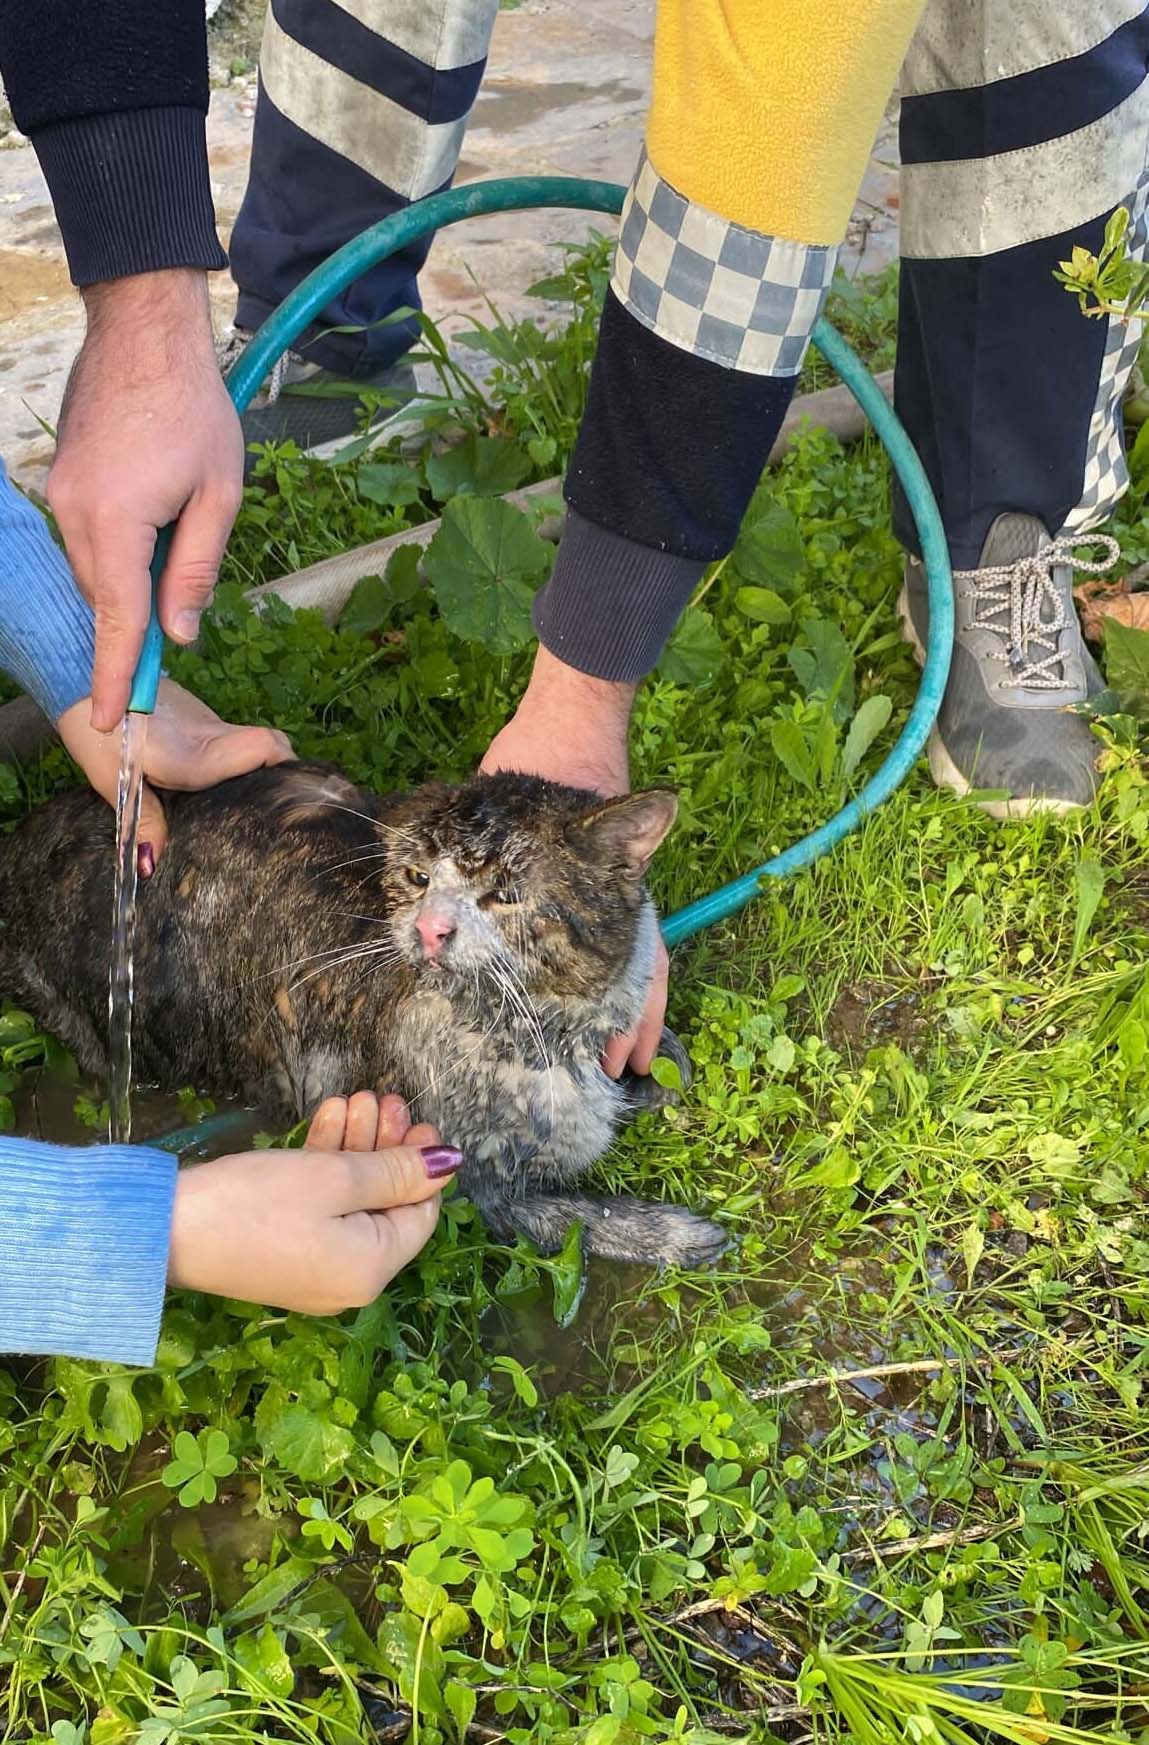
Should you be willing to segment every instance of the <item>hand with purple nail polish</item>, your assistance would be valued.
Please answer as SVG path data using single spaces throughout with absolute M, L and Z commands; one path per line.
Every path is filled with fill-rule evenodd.
M 169 1284 L 314 1315 L 334 1314 L 372 1301 L 427 1242 L 437 1222 L 441 1187 L 463 1163 L 462 1153 L 439 1142 L 439 1135 L 427 1124 L 413 1126 L 402 1098 L 361 1091 L 348 1098 L 330 1098 L 316 1111 L 302 1151 L 261 1151 L 227 1157 L 182 1170 L 177 1180 L 168 1271 Z

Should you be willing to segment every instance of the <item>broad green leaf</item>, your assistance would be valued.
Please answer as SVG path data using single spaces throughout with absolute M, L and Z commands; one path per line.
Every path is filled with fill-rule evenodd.
M 779 1035 L 772 1042 L 766 1054 L 766 1061 L 777 1073 L 786 1074 L 792 1070 L 796 1057 L 796 1045 L 789 1036 Z
M 474 1717 L 477 1705 L 477 1698 L 474 1690 L 453 1678 L 445 1687 L 444 1694 L 447 1708 L 451 1716 L 460 1745 L 465 1745 L 467 1732 Z
M 847 780 L 851 777 L 873 742 L 884 729 L 892 714 L 892 702 L 888 696 L 876 695 L 868 698 L 862 703 L 850 724 L 842 754 L 842 774 Z
M 104 1439 L 116 1452 L 122 1452 L 139 1441 L 143 1433 L 143 1415 L 134 1394 L 131 1375 L 120 1375 L 112 1378 L 108 1383 L 106 1397 L 100 1413 L 100 1421 Z
M 787 623 L 790 616 L 790 608 L 774 590 L 755 586 L 739 587 L 735 595 L 735 606 L 746 616 L 756 622 L 779 625 Z
M 366 636 L 379 631 L 385 627 L 390 616 L 392 601 L 387 583 L 381 575 L 362 576 L 356 583 L 339 619 L 339 628 L 358 636 Z
M 1043 1132 L 1031 1139 L 1027 1148 L 1030 1160 L 1054 1178 L 1064 1179 L 1076 1173 L 1081 1160 L 1081 1148 L 1077 1142 L 1055 1132 Z
M 842 726 L 849 720 L 853 710 L 854 686 L 854 665 L 853 654 L 838 625 L 829 620 L 811 619 L 803 622 L 802 629 L 810 648 L 793 647 L 789 652 L 789 662 L 807 697 L 832 700 L 835 721 Z
M 531 472 L 531 462 L 517 444 L 507 438 L 471 436 L 428 460 L 426 470 L 428 483 L 436 500 L 442 502 L 464 493 L 479 496 L 499 496 L 520 486 Z
M 800 530 L 791 510 L 773 497 L 769 484 L 759 488 L 748 509 L 732 554 L 732 562 L 740 576 L 755 583 L 770 583 L 776 588 L 788 589 L 801 573 L 805 563 L 805 552 Z
M 846 1189 L 857 1182 L 860 1176 L 860 1165 L 856 1157 L 841 1147 L 836 1147 L 821 1162 L 800 1173 L 792 1185 L 802 1187 L 821 1186 L 834 1190 Z
M 1109 685 L 1118 693 L 1123 710 L 1142 719 L 1149 719 L 1149 632 L 1124 625 L 1111 617 L 1104 620 L 1104 643 L 1106 672 Z
M 665 1089 L 681 1092 L 683 1088 L 683 1083 L 681 1070 L 677 1062 L 667 1057 L 658 1056 L 651 1064 L 650 1075 L 658 1085 Z
M 700 685 L 708 681 L 720 667 L 724 656 L 724 645 L 709 613 L 702 607 L 689 607 L 683 614 L 657 665 L 657 673 L 660 678 L 681 684 Z
M 796 722 L 783 720 L 771 723 L 770 739 L 773 752 L 793 779 L 812 792 L 816 786 L 815 767 L 805 735 Z
M 565 1328 L 573 1322 L 581 1302 L 585 1283 L 585 1266 L 582 1248 L 582 1227 L 576 1223 L 571 1226 L 559 1254 L 548 1264 L 552 1279 L 553 1307 L 555 1320 L 559 1327 Z
M 356 477 L 356 487 L 361 497 L 386 507 L 396 508 L 409 506 L 418 500 L 420 493 L 420 482 L 418 474 L 410 465 L 394 462 L 371 462 L 360 465 Z
M 265 1624 L 261 1630 L 240 1635 L 234 1643 L 234 1654 L 244 1675 L 244 1682 L 254 1696 L 289 1697 L 294 1686 L 294 1674 L 290 1659 L 283 1644 L 270 1624 Z
M 547 571 L 552 558 L 551 548 L 538 536 L 523 513 L 498 498 L 461 497 L 446 504 L 440 528 L 425 551 L 424 568 L 447 628 L 464 640 L 478 642 L 492 653 L 509 654 L 529 641 L 531 633 L 531 607 L 536 586 Z
M 266 1429 L 261 1429 L 261 1442 L 265 1452 L 287 1471 L 308 1482 L 323 1482 L 332 1477 L 346 1465 L 355 1449 L 355 1439 L 347 1429 L 299 1404 L 287 1406 Z
M 423 1633 L 420 1619 L 405 1610 L 390 1613 L 384 1620 L 378 1635 L 379 1652 L 396 1678 L 401 1699 L 410 1704 L 416 1701 L 421 1713 L 435 1717 L 442 1714 L 446 1680 L 442 1678 L 443 1656 L 430 1633 Z M 416 1671 L 418 1667 L 418 1690 L 416 1694 Z
M 1082 857 L 1075 869 L 1076 911 L 1071 966 L 1077 963 L 1083 949 L 1103 894 L 1105 879 L 1103 868 L 1094 857 Z

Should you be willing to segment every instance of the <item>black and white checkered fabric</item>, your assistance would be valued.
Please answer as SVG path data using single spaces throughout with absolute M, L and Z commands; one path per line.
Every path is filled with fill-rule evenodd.
M 1083 533 L 1106 522 L 1129 483 L 1125 452 L 1122 404 L 1145 331 L 1140 321 L 1109 318 L 1105 346 L 1096 400 L 1087 441 L 1082 495 L 1060 531 L 1064 533 Z M 1149 172 L 1143 174 L 1136 193 L 1128 204 L 1131 219 L 1126 243 L 1129 255 L 1142 261 L 1149 257 Z
M 727 367 L 750 373 L 785 377 L 799 374 L 813 327 L 821 312 L 836 264 L 837 248 L 809 246 L 751 231 L 687 200 L 661 178 L 644 151 L 624 207 L 612 285 L 617 299 L 644 325 L 675 346 Z

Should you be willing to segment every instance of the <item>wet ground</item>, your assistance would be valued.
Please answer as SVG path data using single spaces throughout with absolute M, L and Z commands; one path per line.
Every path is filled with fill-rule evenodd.
M 529 0 L 499 13 L 486 78 L 475 108 L 457 179 L 462 182 L 504 175 L 554 173 L 627 181 L 639 151 L 648 86 L 654 0 Z M 48 196 L 32 150 L 0 111 L 0 453 L 21 483 L 42 486 L 52 449 L 52 435 L 68 370 L 82 334 L 82 313 L 70 283 Z M 476 220 L 438 237 L 421 281 L 426 308 L 437 319 L 483 315 L 487 294 L 510 316 L 539 315 L 541 305 L 524 294 L 531 283 L 555 269 L 559 243 L 584 236 L 589 222 L 583 213 L 529 212 Z M 210 28 L 214 88 L 208 130 L 212 182 L 221 232 L 226 239 L 241 201 L 246 180 L 255 93 L 253 61 L 259 36 L 260 0 L 223 0 Z M 893 126 L 888 120 L 879 136 L 849 229 L 849 261 L 874 271 L 893 257 L 897 230 L 897 167 Z M 234 292 L 226 274 L 212 278 L 213 302 L 220 327 L 230 320 Z

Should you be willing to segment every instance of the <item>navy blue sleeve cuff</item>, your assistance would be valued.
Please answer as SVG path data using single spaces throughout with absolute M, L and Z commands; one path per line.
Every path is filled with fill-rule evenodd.
M 549 583 L 535 596 L 534 625 L 544 647 L 568 666 L 605 681 L 637 683 L 652 670 L 706 567 L 705 562 L 648 547 L 583 518 L 569 505 L 563 535 Z
M 32 139 L 50 191 L 74 283 L 79 287 L 153 271 L 175 268 L 222 269 L 227 263 L 216 232 L 207 156 L 205 115 L 196 107 L 168 106 L 90 115 L 37 128 Z

